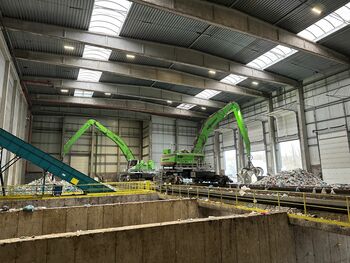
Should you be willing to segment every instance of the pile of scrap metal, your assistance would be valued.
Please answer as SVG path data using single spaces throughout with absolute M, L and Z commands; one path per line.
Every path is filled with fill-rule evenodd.
M 308 186 L 317 187 L 322 187 L 327 186 L 327 183 L 325 182 L 319 177 L 305 170 L 299 169 L 287 171 L 281 171 L 279 174 L 267 176 L 253 184 L 259 185 L 272 186 L 282 187 L 293 186 L 304 187 Z

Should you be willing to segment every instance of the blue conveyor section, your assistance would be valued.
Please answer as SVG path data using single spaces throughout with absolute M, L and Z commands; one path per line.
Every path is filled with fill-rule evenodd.
M 82 173 L 61 161 L 57 159 L 28 143 L 13 135 L 5 130 L 0 128 L 0 147 L 4 148 L 18 156 L 49 172 L 58 177 L 76 186 L 85 192 L 88 193 L 113 192 L 114 190 Z

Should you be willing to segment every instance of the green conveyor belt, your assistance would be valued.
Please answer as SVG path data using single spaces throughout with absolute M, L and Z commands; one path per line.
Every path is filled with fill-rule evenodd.
M 34 146 L 26 142 L 6 131 L 0 128 L 0 147 L 4 148 L 18 156 L 24 159 L 60 178 L 76 186 L 82 190 L 87 193 L 113 192 L 114 190 L 82 173 L 61 161 L 55 158 Z

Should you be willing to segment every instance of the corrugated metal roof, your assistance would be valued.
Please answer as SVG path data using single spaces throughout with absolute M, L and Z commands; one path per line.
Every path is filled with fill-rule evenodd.
M 275 84 L 266 82 L 258 81 L 258 85 L 253 85 L 252 82 L 257 80 L 249 79 L 249 78 L 239 83 L 239 86 L 247 87 L 248 88 L 265 92 L 272 92 L 281 89 L 282 85 Z
M 214 100 L 215 100 L 227 103 L 230 102 L 234 101 L 238 103 L 242 103 L 248 101 L 250 100 L 248 99 L 253 99 L 245 96 L 230 93 L 222 92 L 220 93 L 212 98 Z
M 58 39 L 51 38 L 43 36 L 35 35 L 27 33 L 20 31 L 9 31 L 10 40 L 13 48 L 18 49 L 22 49 L 26 50 L 58 54 L 65 55 L 82 56 L 84 49 L 84 45 L 76 42 L 69 42 Z M 66 45 L 74 47 L 74 50 L 67 50 L 63 47 Z
M 208 25 L 205 23 L 177 15 L 157 9 L 137 4 L 133 4 L 130 10 L 126 20 L 120 33 L 121 36 L 164 43 L 187 47 L 203 32 Z
M 129 60 L 131 59 L 126 58 L 126 54 L 121 52 L 113 51 L 112 52 L 109 59 L 109 60 L 121 62 L 137 64 L 152 66 L 159 67 L 168 68 L 171 64 L 170 62 L 154 59 L 142 56 L 135 56 L 135 59 Z
M 43 23 L 47 23 L 52 24 L 86 30 L 88 29 L 93 8 L 94 0 L 24 0 L 2 0 L 0 3 L 0 9 L 3 16 Z
M 42 63 L 32 62 L 33 61 L 18 60 L 18 64 L 22 75 L 27 76 L 40 76 L 56 78 L 75 79 L 77 79 L 79 69 L 75 68 L 51 65 Z
M 179 92 L 189 95 L 196 95 L 203 90 L 201 89 L 200 89 L 192 87 L 183 86 L 166 83 L 158 82 L 156 82 L 153 86 L 157 88 L 159 88 L 172 91 Z
M 280 21 L 277 25 L 290 31 L 296 33 L 298 33 L 311 25 L 334 11 L 349 2 L 348 0 L 309 0 L 304 4 L 290 13 L 287 17 Z M 323 13 L 319 16 L 314 14 L 311 10 L 314 5 L 321 6 Z
M 299 80 L 302 80 L 315 74 L 320 73 L 324 73 L 328 70 L 332 69 L 336 70 L 337 69 L 341 70 L 347 66 L 325 59 L 308 54 L 299 52 L 277 63 L 266 69 L 267 71 L 271 71 L 289 77 Z
M 59 94 L 55 88 L 53 87 L 49 87 L 27 84 L 26 86 L 30 94 Z
M 129 77 L 113 74 L 105 72 L 103 72 L 100 79 L 100 82 L 107 82 L 121 84 L 137 85 L 148 86 L 152 85 L 153 81 L 140 79 Z
M 227 76 L 229 74 L 218 72 L 215 73 L 217 74 L 209 74 L 209 71 L 206 69 L 184 65 L 174 64 L 172 67 L 173 70 L 175 70 L 191 74 L 201 76 L 208 78 L 214 79 L 216 80 L 220 80 Z
M 299 32 L 335 10 L 349 2 L 346 0 L 274 0 L 207 0 L 207 1 L 239 10 L 250 15 L 268 22 L 272 24 L 276 24 L 295 33 Z M 316 16 L 311 10 L 311 8 L 316 5 L 322 7 L 323 11 L 322 16 Z
M 335 33 L 328 36 L 320 41 L 318 42 L 326 46 L 346 55 L 350 56 L 350 46 L 349 42 L 350 38 L 350 26 L 348 26 Z

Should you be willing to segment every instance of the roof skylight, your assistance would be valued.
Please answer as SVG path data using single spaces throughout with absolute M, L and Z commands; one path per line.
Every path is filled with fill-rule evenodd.
M 348 25 L 350 22 L 350 2 L 348 4 L 338 9 L 307 28 L 297 34 L 302 37 L 311 41 L 316 42 Z
M 79 81 L 83 81 L 98 82 L 101 76 L 102 72 L 100 71 L 96 71 L 83 69 L 79 69 L 79 72 L 77 80 Z
M 204 90 L 196 95 L 194 96 L 196 97 L 204 99 L 209 99 L 220 93 L 220 91 L 213 90 L 207 89 L 205 90 Z
M 131 2 L 124 0 L 95 0 L 94 6 L 89 27 L 89 31 L 100 33 L 108 35 L 119 35 L 123 24 L 127 16 L 129 10 L 131 6 Z
M 112 51 L 112 50 L 107 49 L 93 46 L 85 45 L 83 54 L 83 58 L 93 59 L 100 60 L 108 60 Z
M 192 108 L 196 106 L 197 105 L 189 104 L 181 103 L 183 104 L 178 105 L 177 108 L 186 110 L 190 110 Z
M 94 92 L 92 91 L 88 91 L 76 89 L 74 92 L 74 96 L 79 97 L 92 97 Z
M 221 80 L 219 81 L 221 82 L 232 85 L 238 84 L 240 82 L 248 78 L 243 76 L 232 74 L 231 74 L 227 76 Z
M 260 69 L 264 69 L 288 57 L 297 52 L 297 50 L 293 49 L 280 45 L 279 45 L 274 48 L 255 59 L 247 64 L 247 66 L 250 66 L 254 68 Z

